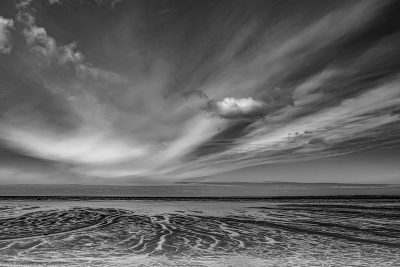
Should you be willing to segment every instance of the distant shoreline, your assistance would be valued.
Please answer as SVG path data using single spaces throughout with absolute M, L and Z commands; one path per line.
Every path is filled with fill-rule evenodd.
M 356 186 L 352 185 L 344 185 L 298 184 L 259 184 L 205 185 L 201 184 L 191 185 L 159 186 L 114 186 L 92 185 L 88 186 L 72 185 L 6 185 L 0 186 L 0 198 L 25 199 L 71 199 L 75 198 L 82 199 L 101 199 L 142 200 L 172 200 L 176 199 L 201 200 L 247 199 L 254 200 L 295 199 L 304 198 L 302 199 L 355 198 L 381 198 L 384 196 L 400 196 L 400 185 L 360 185 Z
M 257 197 L 239 197 L 235 196 L 223 197 L 158 197 L 149 196 L 147 197 L 113 196 L 0 196 L 0 200 L 35 200 L 39 201 L 48 200 L 66 200 L 70 201 L 91 200 L 138 200 L 171 201 L 205 201 L 209 200 L 218 201 L 228 201 L 237 200 L 241 201 L 284 200 L 306 200 L 319 199 L 323 200 L 330 199 L 381 199 L 400 200 L 400 195 L 330 195 L 326 196 L 279 196 Z

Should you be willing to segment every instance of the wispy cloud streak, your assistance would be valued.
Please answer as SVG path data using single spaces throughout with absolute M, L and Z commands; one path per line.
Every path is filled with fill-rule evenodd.
M 301 161 L 340 155 L 387 146 L 398 147 L 400 92 L 400 51 L 400 25 L 396 24 L 397 3 L 389 1 L 361 1 L 334 3 L 312 3 L 304 0 L 304 7 L 293 3 L 278 5 L 273 1 L 261 1 L 244 5 L 237 3 L 198 3 L 194 11 L 184 4 L 168 3 L 170 12 L 163 12 L 164 7 L 136 2 L 92 2 L 84 3 L 63 1 L 19 1 L 13 19 L 7 19 L 0 12 L 0 33 L 1 71 L 0 78 L 1 90 L 0 145 L 16 154 L 50 162 L 47 173 L 62 172 L 62 176 L 78 179 L 146 177 L 168 180 L 198 177 L 266 163 Z M 14 167 L 0 166 L 9 174 Z

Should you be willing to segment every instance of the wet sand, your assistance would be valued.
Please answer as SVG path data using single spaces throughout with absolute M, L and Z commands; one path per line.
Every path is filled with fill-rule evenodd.
M 1 200 L 0 205 L 0 265 L 9 266 L 164 266 L 393 266 L 400 265 L 400 200 L 395 198 L 367 198 L 361 199 L 341 198 L 321 199 L 292 198 L 293 199 L 257 200 L 237 200 L 233 199 L 222 201 L 202 199 L 202 201 L 178 200 L 78 200 Z

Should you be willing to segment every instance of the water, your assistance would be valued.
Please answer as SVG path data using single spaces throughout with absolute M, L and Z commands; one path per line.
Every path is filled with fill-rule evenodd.
M 1 200 L 0 205 L 0 266 L 7 266 L 400 266 L 400 199 L 359 199 L 341 198 L 341 199 L 233 200 L 226 201 L 208 200 L 199 201 L 153 200 L 76 200 L 72 201 L 60 200 Z

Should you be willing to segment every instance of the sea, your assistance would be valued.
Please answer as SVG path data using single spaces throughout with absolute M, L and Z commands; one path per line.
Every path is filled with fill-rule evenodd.
M 220 198 L 187 198 L 73 197 L 10 197 L 0 197 L 0 266 L 276 266 L 400 266 L 400 197 L 378 196 L 353 197 L 349 196 L 333 197 Z

